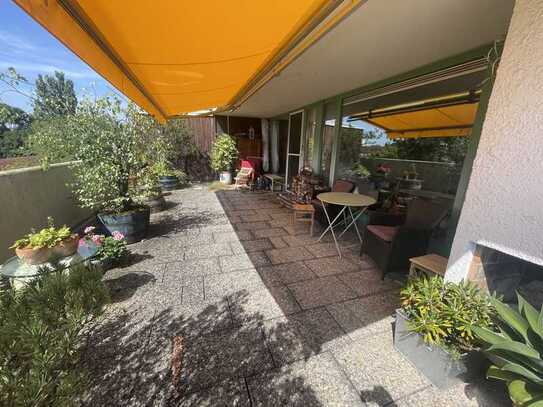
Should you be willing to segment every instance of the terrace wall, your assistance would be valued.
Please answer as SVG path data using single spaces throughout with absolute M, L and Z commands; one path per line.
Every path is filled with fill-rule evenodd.
M 542 242 L 543 222 L 543 185 L 540 178 L 543 173 L 543 46 L 543 10 L 540 0 L 517 0 L 514 10 L 489 103 L 470 179 L 455 236 L 446 275 L 448 279 L 456 281 L 468 276 L 468 272 L 478 245 L 539 265 L 543 265 L 543 246 Z
M 46 216 L 52 216 L 57 224 L 75 225 L 91 215 L 90 211 L 79 208 L 73 200 L 71 193 L 66 184 L 72 181 L 72 174 L 68 164 L 53 164 L 46 172 L 39 167 L 34 167 L 0 172 L 0 263 L 13 255 L 13 251 L 8 248 L 14 240 L 29 232 L 32 227 L 38 229 L 46 225 Z

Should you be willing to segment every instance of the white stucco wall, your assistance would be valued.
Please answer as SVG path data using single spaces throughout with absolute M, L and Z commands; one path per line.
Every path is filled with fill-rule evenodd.
M 451 280 L 457 281 L 467 276 L 467 267 L 471 259 L 471 252 L 476 242 L 531 262 L 543 265 L 543 0 L 517 0 L 483 127 L 482 133 L 450 257 L 446 277 Z

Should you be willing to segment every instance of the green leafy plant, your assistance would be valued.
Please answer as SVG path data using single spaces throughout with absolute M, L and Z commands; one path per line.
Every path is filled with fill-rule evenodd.
M 496 331 L 484 326 L 474 327 L 475 334 L 485 345 L 484 352 L 493 364 L 487 371 L 487 378 L 491 378 L 506 381 L 510 397 L 515 405 L 525 407 L 543 407 L 543 307 L 539 312 L 527 301 L 522 296 L 518 295 L 518 308 L 507 305 L 496 299 L 491 300 L 497 312 Z
M 239 157 L 239 152 L 238 152 L 235 140 L 228 134 L 220 134 L 214 142 L 211 154 L 211 166 L 214 171 L 231 171 Z
M 78 405 L 77 401 L 85 387 L 85 373 L 79 364 L 81 343 L 84 333 L 94 319 L 102 313 L 104 305 L 108 302 L 108 291 L 101 280 L 102 274 L 98 271 L 80 266 L 73 266 L 69 271 L 59 269 L 41 275 L 23 288 L 16 290 L 0 291 L 0 373 L 0 406 L 65 406 Z
M 370 173 L 370 171 L 363 165 L 359 163 L 354 166 L 352 171 L 353 171 L 354 174 L 362 178 L 366 178 L 369 177 Z
M 70 228 L 65 225 L 59 228 L 54 227 L 54 219 L 48 216 L 48 226 L 37 232 L 32 231 L 31 233 L 20 239 L 16 240 L 10 248 L 43 248 L 47 247 L 51 248 L 55 246 L 72 235 Z
M 458 357 L 463 353 L 474 349 L 478 346 L 474 333 L 474 327 L 479 326 L 488 327 L 492 325 L 493 309 L 487 294 L 480 291 L 476 286 L 469 282 L 462 282 L 458 284 L 450 282 L 444 282 L 442 276 L 435 276 L 430 278 L 423 276 L 411 280 L 401 292 L 402 309 L 408 317 L 408 328 L 422 336 L 425 342 L 442 347 L 454 357 Z

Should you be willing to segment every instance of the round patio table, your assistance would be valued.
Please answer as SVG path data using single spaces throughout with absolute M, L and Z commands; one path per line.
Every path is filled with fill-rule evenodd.
M 375 199 L 369 196 L 359 194 L 340 192 L 328 192 L 319 194 L 317 197 L 321 202 L 329 225 L 321 235 L 318 240 L 319 241 L 324 237 L 326 233 L 330 231 L 333 237 L 334 241 L 339 257 L 341 257 L 341 252 L 337 240 L 353 225 L 355 229 L 360 242 L 362 245 L 362 238 L 356 223 L 357 219 L 364 213 L 368 206 L 377 203 Z M 333 220 L 331 220 L 325 205 L 330 204 L 338 205 L 343 207 L 341 210 Z M 345 224 L 345 228 L 337 238 L 333 228 L 340 225 Z M 350 215 L 351 221 L 348 223 L 346 214 L 347 210 Z M 352 208 L 356 208 L 354 213 Z M 341 218 L 343 214 L 343 220 Z

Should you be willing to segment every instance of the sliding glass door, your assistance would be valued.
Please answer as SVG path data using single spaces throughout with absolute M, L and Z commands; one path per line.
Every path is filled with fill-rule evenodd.
M 303 110 L 289 114 L 289 125 L 287 150 L 286 165 L 286 175 L 287 189 L 290 190 L 291 181 L 294 176 L 298 175 L 300 167 L 301 142 L 304 128 L 304 113 Z

